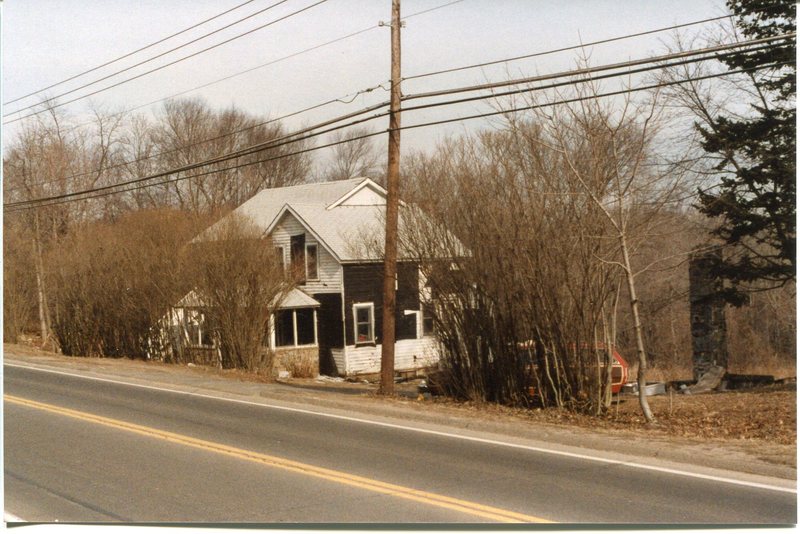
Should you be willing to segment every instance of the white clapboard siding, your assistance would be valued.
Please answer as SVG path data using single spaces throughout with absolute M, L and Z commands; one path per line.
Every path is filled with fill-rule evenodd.
M 422 337 L 424 338 L 397 341 L 395 345 L 395 370 L 408 370 L 426 367 L 436 364 L 439 359 L 438 347 L 434 337 Z M 348 375 L 380 372 L 381 356 L 381 344 L 374 347 L 363 347 L 347 346 L 346 351 L 347 362 L 346 371 Z
M 319 280 L 314 281 L 310 280 L 298 287 L 309 294 L 341 292 L 342 266 L 314 237 L 291 213 L 286 213 L 272 232 L 271 236 L 274 247 L 283 247 L 284 265 L 290 265 L 290 242 L 291 236 L 305 233 L 305 244 L 318 244 L 318 268 Z
M 341 375 L 345 375 L 345 364 L 346 366 L 345 357 L 345 349 L 341 348 L 331 348 L 331 354 L 336 366 L 337 372 Z

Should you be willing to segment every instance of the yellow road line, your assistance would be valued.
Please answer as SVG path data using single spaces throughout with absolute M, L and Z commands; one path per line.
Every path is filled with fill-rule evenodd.
M 446 496 L 388 483 L 355 475 L 237 448 L 223 444 L 212 442 L 153 428 L 48 404 L 6 394 L 5 401 L 89 422 L 175 443 L 258 463 L 265 465 L 375 492 L 456 511 L 497 522 L 510 523 L 551 523 L 549 520 Z

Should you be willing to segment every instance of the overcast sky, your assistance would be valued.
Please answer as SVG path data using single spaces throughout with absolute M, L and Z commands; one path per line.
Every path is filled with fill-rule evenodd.
M 543 51 L 725 14 L 724 0 L 621 1 L 582 0 L 465 0 L 409 19 L 402 31 L 404 76 Z M 148 44 L 244 2 L 238 0 L 7 0 L 2 2 L 2 31 L 3 103 L 38 90 Z M 62 108 L 80 124 L 90 104 L 108 111 L 133 108 L 191 89 L 389 20 L 391 0 L 330 0 L 297 15 L 178 64 Z M 386 82 L 389 77 L 389 27 L 382 27 L 185 94 L 203 98 L 214 107 L 234 106 L 252 113 L 275 117 Z M 573 68 L 576 52 L 568 52 L 491 67 L 403 82 L 405 94 Z M 272 4 L 277 0 L 257 0 L 227 15 L 131 57 L 25 100 L 5 105 L 3 115 L 37 102 L 43 95 L 54 96 L 163 52 Z M 92 86 L 95 90 L 199 50 L 313 4 L 319 0 L 289 0 L 275 8 L 185 48 Z M 593 47 L 590 58 L 594 64 L 632 59 L 663 51 L 666 33 Z M 325 107 L 286 121 L 289 128 L 316 122 L 389 98 L 381 89 L 357 97 L 353 103 Z M 447 135 L 482 125 L 475 122 L 405 131 L 402 150 L 425 149 Z M 487 110 L 486 104 L 470 104 L 462 108 L 410 113 L 403 117 L 403 125 Z M 403 17 L 448 3 L 452 0 L 402 0 Z M 4 125 L 3 145 L 13 137 L 20 123 Z M 387 118 L 370 124 L 371 129 L 385 129 Z M 86 89 L 57 99 L 62 102 L 90 91 Z M 136 112 L 151 113 L 162 104 L 153 104 Z

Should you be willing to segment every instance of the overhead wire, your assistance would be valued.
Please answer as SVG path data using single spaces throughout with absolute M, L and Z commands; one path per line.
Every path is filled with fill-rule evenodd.
M 406 95 L 402 98 L 407 100 L 432 97 L 464 92 L 468 92 L 491 89 L 507 86 L 535 82 L 544 78 L 555 77 L 561 77 L 569 75 L 575 76 L 594 73 L 604 70 L 610 70 L 684 57 L 688 57 L 699 54 L 707 54 L 754 45 L 767 44 L 778 41 L 796 38 L 796 31 L 786 34 L 713 46 L 700 49 L 677 52 L 651 57 L 605 65 L 597 67 L 589 67 L 548 75 L 527 77 L 462 87 L 455 89 L 449 89 Z
M 187 89 L 183 91 L 142 104 L 115 114 L 112 116 L 122 115 L 134 111 L 180 96 L 223 82 L 254 71 L 298 56 L 342 41 L 382 27 L 378 24 L 370 26 L 311 47 L 290 54 L 270 61 L 201 85 Z M 454 0 L 444 4 L 420 11 L 412 13 L 403 17 L 402 21 L 456 4 L 463 2 L 465 0 Z
M 165 151 L 102 168 L 75 174 L 65 178 L 68 180 L 93 174 L 106 170 L 110 170 L 157 157 L 216 140 L 288 118 L 338 102 L 347 104 L 352 102 L 358 96 L 380 88 L 387 90 L 382 83 L 373 87 L 365 89 L 337 98 L 326 101 L 276 118 L 261 122 L 245 128 Z M 113 115 L 118 116 L 209 86 L 284 60 L 330 45 L 380 27 L 380 25 L 374 25 L 369 27 L 277 59 L 194 88 L 135 107 Z M 406 15 L 402 20 L 406 20 L 410 18 L 425 14 L 463 2 L 465 0 L 452 0 L 452 1 L 427 9 Z M 61 179 L 39 181 L 31 185 L 42 185 L 63 180 Z M 6 190 L 11 191 L 19 189 L 19 187 L 13 187 Z M 350 101 L 344 101 L 347 97 L 352 97 Z
M 130 183 L 136 183 L 158 177 L 182 172 L 203 166 L 240 157 L 271 148 L 275 148 L 285 144 L 316 136 L 386 115 L 386 112 L 323 131 L 318 131 L 303 138 L 299 138 L 298 136 L 338 122 L 359 116 L 386 106 L 386 102 L 311 126 L 299 131 L 288 134 L 280 138 L 261 143 L 201 162 L 196 163 L 138 179 L 109 185 L 103 188 L 111 188 Z M 462 102 L 458 101 L 447 101 L 406 108 L 406 111 L 427 108 L 444 106 Z M 57 196 L 57 198 L 65 198 L 79 196 L 88 191 L 80 191 Z M 444 122 L 426 123 L 412 127 L 428 126 L 453 121 L 444 119 Z M 591 78 L 572 82 L 564 82 L 558 85 L 587 82 L 592 81 Z M 741 42 L 730 45 L 731 48 L 744 46 L 748 42 Z M 488 115 L 480 114 L 469 118 L 484 117 L 499 114 L 495 112 Z M 669 66 L 655 65 L 652 69 L 663 69 Z M 473 98 L 496 98 L 495 94 Z M 527 91 L 539 90 L 543 87 L 527 88 Z M 459 92 L 459 88 L 455 88 L 452 93 Z M 623 72 L 616 75 L 626 75 L 629 73 Z M 290 140 L 283 143 L 275 144 L 283 140 Z M 620 94 L 626 92 L 624 90 L 613 94 Z M 730 72 L 722 74 L 733 74 Z M 24 203 L 28 201 L 20 201 Z
M 310 5 L 257 27 L 220 42 L 213 45 L 160 66 L 80 96 L 63 102 L 55 103 L 49 105 L 44 109 L 32 112 L 24 116 L 3 122 L 4 125 L 20 121 L 27 118 L 64 106 L 100 93 L 145 76 L 206 52 L 245 36 L 297 15 L 328 1 L 329 0 L 318 0 Z M 38 104 L 4 115 L 4 117 L 16 114 L 22 111 L 36 107 Z M 281 4 L 289 0 L 280 0 Z
M 725 15 L 660 28 L 636 33 L 623 35 L 565 47 L 507 58 L 449 68 L 403 77 L 402 81 L 467 70 L 505 63 L 568 51 L 639 37 L 707 23 L 726 19 L 731 17 L 731 15 Z
M 53 100 L 73 93 L 96 84 L 150 62 L 176 51 L 191 45 L 213 35 L 281 5 L 290 0 L 280 0 L 269 6 L 212 31 L 165 51 L 140 61 L 134 64 L 77 87 L 53 96 L 48 99 Z M 40 104 L 33 104 L 2 115 L 5 117 L 16 114 L 35 107 Z
M 379 23 L 331 40 L 282 57 L 230 75 L 207 83 L 200 86 L 195 87 L 138 106 L 120 113 L 125 113 L 153 105 L 160 102 L 220 83 L 239 76 L 259 69 L 309 52 L 327 46 L 331 45 L 381 27 Z M 402 20 L 406 20 L 410 18 L 428 13 L 463 2 L 465 0 L 453 0 L 444 4 L 406 15 Z M 59 105 L 65 105 L 80 100 L 84 98 L 117 86 L 132 80 L 136 79 L 140 76 L 129 79 L 96 92 L 69 101 Z M 44 111 L 30 114 L 4 122 L 3 124 L 8 124 L 44 112 Z M 4 117 L 10 116 L 18 113 L 22 111 L 36 107 L 36 104 L 6 114 Z M 172 63 L 142 74 L 142 76 L 150 73 L 173 64 Z M 69 93 L 64 93 L 52 98 L 57 98 Z M 178 61 L 185 59 L 192 56 L 188 56 Z M 44 90 L 43 90 L 31 94 L 36 94 Z M 101 81 L 106 78 L 94 82 Z M 49 106 L 52 108 L 57 106 Z M 261 28 L 256 28 L 254 31 Z M 225 44 L 224 42 L 219 44 Z M 203 51 L 197 52 L 202 53 Z
M 255 123 L 255 124 L 216 136 L 191 143 L 138 158 L 124 161 L 96 169 L 73 174 L 67 177 L 40 181 L 27 185 L 44 185 L 64 181 L 69 181 L 86 176 L 100 173 L 106 171 L 124 167 L 158 157 L 174 153 L 255 129 L 338 102 L 346 104 L 351 103 L 360 95 L 382 88 L 384 84 L 378 85 L 351 93 L 338 98 L 331 99 L 278 117 Z M 22 186 L 8 187 L 6 191 L 16 191 Z M 387 105 L 386 101 L 381 105 Z M 346 101 L 347 97 L 351 100 Z
M 133 185 L 148 187 L 160 184 L 149 184 L 142 186 L 142 182 L 182 172 L 215 163 L 225 161 L 301 140 L 352 125 L 348 124 L 320 132 L 316 132 L 306 137 L 298 138 L 275 145 L 265 144 L 248 152 L 240 152 L 190 166 L 163 172 L 155 175 L 92 189 L 60 195 L 10 203 L 5 205 L 9 210 L 24 209 L 38 205 L 49 205 L 66 201 L 76 201 L 96 197 L 87 195 L 104 192 L 115 194 L 127 191 L 132 189 L 118 189 L 122 186 Z M 712 74 L 704 76 L 682 79 L 604 93 L 578 97 L 517 108 L 503 109 L 497 111 L 404 126 L 400 129 L 405 130 L 476 119 L 558 105 L 573 103 L 589 99 L 613 96 L 696 81 L 727 76 L 740 73 L 782 66 L 786 62 L 770 65 Z M 292 152 L 223 169 L 217 169 L 201 174 L 179 178 L 184 179 L 256 164 L 333 146 L 333 143 Z M 380 131 L 348 139 L 336 143 L 349 142 L 386 133 L 388 131 Z M 385 112 L 372 117 L 355 121 L 360 123 L 385 115 Z M 426 107 L 452 105 L 452 102 L 440 102 Z M 573 83 L 587 82 L 591 80 L 578 80 Z M 317 126 L 306 129 L 312 131 Z M 170 181 L 180 181 L 175 178 Z M 493 94 L 485 97 L 492 98 Z
M 79 198 L 69 198 L 55 197 L 39 199 L 37 204 L 13 203 L 4 205 L 8 214 L 37 207 L 44 207 L 72 202 L 83 201 L 160 185 L 179 182 L 185 180 L 237 169 L 276 160 L 359 140 L 387 134 L 389 130 L 381 130 L 329 143 L 324 145 L 307 148 L 297 151 L 239 164 L 221 169 L 214 169 L 195 174 L 173 178 L 159 182 L 144 184 L 123 184 L 132 186 L 122 189 L 108 190 L 109 187 L 89 191 L 86 195 Z M 459 117 L 400 127 L 399 131 L 474 119 L 511 113 L 611 96 L 702 80 L 721 77 L 768 68 L 778 67 L 789 63 L 783 62 L 770 65 L 746 68 L 679 80 L 675 80 L 638 88 L 630 88 L 609 93 L 597 94 L 527 106 L 468 116 Z M 154 179 L 153 176 L 145 179 Z
M 697 57 L 680 58 L 681 60 L 640 67 L 635 69 L 628 69 L 622 72 L 613 72 L 577 80 L 568 80 L 546 85 L 539 85 L 535 87 L 526 87 L 500 92 L 494 92 L 490 95 L 482 95 L 420 105 L 403 107 L 401 111 L 415 111 L 443 105 L 452 105 L 493 98 L 498 98 L 545 89 L 551 89 L 581 83 L 601 81 L 605 79 L 638 74 L 712 60 L 717 60 L 739 53 L 735 51 L 721 53 L 716 53 L 712 56 L 701 55 Z M 541 81 L 566 77 L 584 76 L 588 73 L 584 69 L 568 75 L 557 74 L 540 76 L 534 81 Z M 747 52 L 765 50 L 775 48 L 771 45 L 763 45 L 756 47 L 748 48 Z M 408 95 L 403 101 L 418 97 L 415 95 Z M 596 72 L 602 72 L 610 68 L 601 67 Z M 530 79 L 525 82 L 531 83 Z
M 246 1 L 218 14 L 190 26 L 184 29 L 118 57 L 57 82 L 38 90 L 7 101 L 2 104 L 6 105 L 16 102 L 23 99 L 40 93 L 75 79 L 127 58 L 180 35 L 214 20 L 253 2 L 257 0 L 246 0 Z

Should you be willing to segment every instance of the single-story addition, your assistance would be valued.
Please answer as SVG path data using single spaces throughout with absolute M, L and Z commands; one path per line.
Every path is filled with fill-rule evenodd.
M 234 210 L 231 215 L 242 215 L 263 229 L 285 267 L 295 273 L 296 287 L 280 304 L 270 321 L 269 346 L 280 356 L 281 352 L 313 349 L 318 355 L 319 373 L 343 376 L 380 372 L 381 357 L 383 262 L 382 258 L 386 196 L 386 190 L 368 178 L 358 178 L 342 181 L 308 184 L 263 190 Z M 434 335 L 430 292 L 417 263 L 405 258 L 402 249 L 399 254 L 397 283 L 395 371 L 408 371 L 434 365 L 440 356 Z M 183 321 L 190 317 L 197 317 L 196 328 L 191 329 L 198 345 L 203 343 L 202 321 L 188 301 L 176 305 Z

